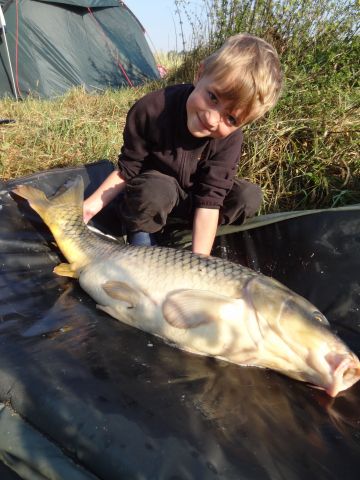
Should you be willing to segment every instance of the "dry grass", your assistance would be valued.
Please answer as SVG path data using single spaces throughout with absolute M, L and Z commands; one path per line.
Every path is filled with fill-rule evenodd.
M 85 164 L 105 157 L 115 162 L 122 140 L 122 133 L 127 112 L 136 99 L 145 94 L 149 87 L 142 88 L 108 91 L 100 95 L 88 94 L 80 88 L 71 91 L 63 97 L 53 100 L 39 100 L 29 98 L 21 102 L 16 102 L 10 99 L 0 100 L 1 112 L 1 118 L 15 119 L 15 123 L 0 125 L 0 175 L 3 180 L 18 177 L 41 170 Z
M 339 206 L 349 204 L 360 203 L 360 135 L 359 107 L 354 103 L 356 94 L 349 88 L 339 88 L 338 92 L 335 87 L 311 93 L 311 102 L 304 104 L 304 96 L 299 93 L 296 99 L 296 87 L 289 80 L 286 94 L 277 107 L 267 118 L 247 128 L 245 132 L 245 139 L 239 173 L 262 186 L 265 202 L 265 211 L 272 211 Z
M 345 205 L 360 202 L 359 117 L 353 90 L 340 85 L 339 89 L 312 91 L 308 101 L 304 105 L 304 94 L 299 88 L 304 79 L 288 80 L 285 93 L 277 108 L 264 119 L 246 128 L 239 175 L 258 183 L 264 191 L 264 212 Z M 122 143 L 122 134 L 127 112 L 132 104 L 147 92 L 160 87 L 161 83 L 153 83 L 141 88 L 108 91 L 103 94 L 89 94 L 80 89 L 74 89 L 63 97 L 53 100 L 28 99 L 19 103 L 9 99 L 0 100 L 1 118 L 15 119 L 15 123 L 0 126 L 0 176 L 5 180 L 52 168 L 80 165 L 106 158 L 115 162 Z
M 4 180 L 29 174 L 46 169 L 86 164 L 104 158 L 115 162 L 122 143 L 122 133 L 128 108 L 141 96 L 168 83 L 191 82 L 201 59 L 228 35 L 237 32 L 247 17 L 253 19 L 253 33 L 266 30 L 281 54 L 281 59 L 285 72 L 285 89 L 277 107 L 263 119 L 245 129 L 243 151 L 238 174 L 261 185 L 264 193 L 263 212 L 338 206 L 360 202 L 360 114 L 358 56 L 360 40 L 353 24 L 353 10 L 350 4 L 329 2 L 325 0 L 301 0 L 299 9 L 296 2 L 262 2 L 244 3 L 237 0 L 202 0 L 202 5 L 212 6 L 212 15 L 205 17 L 211 22 L 212 30 L 205 24 L 194 24 L 193 47 L 182 54 L 158 54 L 157 62 L 167 67 L 168 75 L 164 81 L 151 83 L 141 88 L 106 91 L 101 94 L 87 94 L 81 89 L 74 89 L 65 96 L 51 101 L 28 99 L 18 103 L 10 99 L 0 100 L 0 117 L 14 119 L 16 123 L 0 126 L 0 176 Z M 262 7 L 271 5 L 284 11 L 289 18 L 286 31 L 281 15 L 269 14 L 265 20 Z M 182 2 L 187 9 L 187 0 L 177 0 L 178 7 Z M 312 10 L 313 18 L 309 16 L 309 6 L 315 6 Z M 208 42 L 204 33 L 209 33 Z

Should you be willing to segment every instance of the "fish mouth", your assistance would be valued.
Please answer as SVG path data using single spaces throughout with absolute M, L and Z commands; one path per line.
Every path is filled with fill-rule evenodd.
M 357 357 L 348 355 L 328 354 L 326 357 L 330 365 L 335 367 L 333 373 L 332 380 L 329 385 L 326 386 L 325 390 L 328 395 L 332 397 L 336 397 L 338 393 L 349 388 L 357 382 L 360 378 L 360 363 Z

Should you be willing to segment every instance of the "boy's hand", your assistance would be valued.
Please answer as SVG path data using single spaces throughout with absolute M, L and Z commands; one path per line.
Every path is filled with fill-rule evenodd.
M 206 255 L 210 255 L 217 229 L 219 217 L 219 209 L 197 208 L 195 211 L 193 223 L 192 248 L 193 253 L 197 253 Z
M 83 219 L 86 224 L 98 213 L 107 205 L 124 189 L 125 185 L 125 181 L 121 177 L 118 171 L 114 170 L 104 181 L 93 194 L 84 201 L 83 208 Z
M 102 203 L 98 201 L 98 205 L 96 205 L 96 202 L 92 202 L 91 197 L 84 201 L 83 208 L 83 219 L 85 224 L 87 224 L 102 208 Z

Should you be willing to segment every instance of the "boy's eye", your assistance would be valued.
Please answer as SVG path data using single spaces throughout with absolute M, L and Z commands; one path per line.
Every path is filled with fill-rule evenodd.
M 213 102 L 217 102 L 217 98 L 215 94 L 210 91 L 208 91 L 208 95 L 211 101 Z
M 237 122 L 236 118 L 230 115 L 228 115 L 227 118 L 229 124 L 233 126 L 236 126 Z

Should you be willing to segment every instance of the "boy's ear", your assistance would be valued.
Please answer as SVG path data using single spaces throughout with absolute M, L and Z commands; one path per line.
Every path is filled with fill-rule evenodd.
M 199 81 L 203 74 L 204 70 L 204 65 L 205 64 L 201 63 L 200 64 L 197 71 L 195 75 L 194 82 L 195 86 L 198 81 Z

